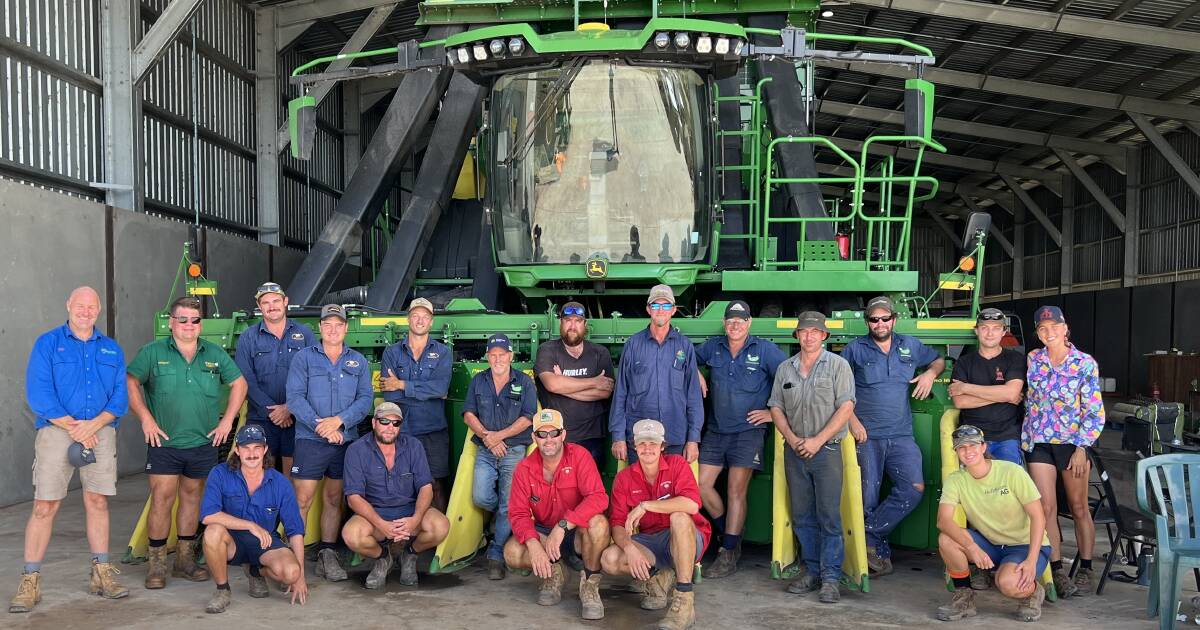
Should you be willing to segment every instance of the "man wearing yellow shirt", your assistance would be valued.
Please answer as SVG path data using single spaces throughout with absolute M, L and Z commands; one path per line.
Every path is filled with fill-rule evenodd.
M 985 438 L 981 430 L 971 425 L 962 425 L 953 432 L 953 447 L 963 468 L 948 475 L 942 491 L 937 520 L 939 531 L 939 550 L 954 585 L 953 601 L 937 610 L 938 620 L 953 621 L 976 615 L 974 592 L 970 586 L 968 562 L 984 570 L 996 569 L 995 578 L 997 588 L 1004 596 L 1020 601 L 1017 615 L 1020 620 L 1030 622 L 1040 619 L 1045 592 L 1038 579 L 1048 564 L 1051 549 L 1045 533 L 1045 517 L 1040 505 L 1040 495 L 1033 481 L 1023 468 L 1011 462 L 986 458 Z M 965 528 L 955 522 L 955 511 L 960 506 L 965 510 L 968 524 Z

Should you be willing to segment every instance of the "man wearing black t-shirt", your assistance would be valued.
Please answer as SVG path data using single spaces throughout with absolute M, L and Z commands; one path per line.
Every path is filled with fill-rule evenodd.
M 540 382 L 538 393 L 542 407 L 559 411 L 563 417 L 568 442 L 578 444 L 586 448 L 596 462 L 598 469 L 603 470 L 605 462 L 605 439 L 610 400 L 614 387 L 612 357 L 606 348 L 585 340 L 587 332 L 586 310 L 579 302 L 567 302 L 560 311 L 560 338 L 540 345 L 536 356 L 535 371 Z
M 949 391 L 956 407 L 961 410 L 959 423 L 979 427 L 988 439 L 986 452 L 996 458 L 1025 466 L 1019 446 L 1023 414 L 1021 404 L 1026 374 L 1026 359 L 1019 352 L 1000 346 L 1001 341 L 1008 329 L 1006 316 L 999 309 L 987 308 L 979 312 L 975 329 L 978 343 L 976 351 L 964 352 L 954 366 Z

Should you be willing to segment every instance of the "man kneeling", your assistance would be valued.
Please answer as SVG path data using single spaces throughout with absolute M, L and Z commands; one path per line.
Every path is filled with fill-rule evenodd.
M 635 423 L 632 430 L 638 462 L 618 472 L 613 482 L 611 519 L 613 544 L 604 551 L 601 561 L 605 574 L 630 575 L 647 583 L 641 606 L 644 610 L 658 610 L 670 606 L 669 613 L 658 623 L 659 630 L 685 630 L 695 624 L 693 581 L 694 564 L 700 559 L 711 536 L 711 526 L 699 513 L 701 500 L 698 485 L 691 467 L 682 456 L 664 454 L 665 430 L 659 420 L 645 419 Z M 669 597 L 673 586 L 675 595 Z
M 206 527 L 203 538 L 204 555 L 217 589 L 205 609 L 208 613 L 223 613 L 231 603 L 231 593 L 228 583 L 228 565 L 246 565 L 249 579 L 249 596 L 257 598 L 267 597 L 269 592 L 265 576 L 284 584 L 293 602 L 305 603 L 308 591 L 304 575 L 304 526 L 292 485 L 287 478 L 273 468 L 269 460 L 266 436 L 261 425 L 251 424 L 242 427 L 236 435 L 235 453 L 226 464 L 213 467 L 207 478 L 200 514 L 201 521 Z M 290 545 L 290 550 L 276 531 L 281 520 Z
M 1011 462 L 985 458 L 987 446 L 982 431 L 973 425 L 962 425 L 953 432 L 953 447 L 963 468 L 947 476 L 942 492 L 937 520 L 939 531 L 939 550 L 955 587 L 952 602 L 938 609 L 937 617 L 946 622 L 976 615 L 974 592 L 970 586 L 968 561 L 985 570 L 996 568 L 995 582 L 999 591 L 1007 597 L 1019 600 L 1018 618 L 1029 623 L 1040 618 L 1045 592 L 1039 580 L 1049 561 L 1051 549 L 1045 533 L 1045 518 L 1036 486 L 1023 468 Z M 963 507 L 970 528 L 959 527 L 954 518 L 957 506 Z
M 513 534 L 503 548 L 506 565 L 515 569 L 530 569 L 542 580 L 537 603 L 548 607 L 559 603 L 565 578 L 562 560 L 564 553 L 581 555 L 584 569 L 580 576 L 579 594 L 583 619 L 596 620 L 604 618 L 604 608 L 599 592 L 601 577 L 600 556 L 609 542 L 609 525 L 603 513 L 608 505 L 608 498 L 595 462 L 587 448 L 576 444 L 568 444 L 561 414 L 556 410 L 547 409 L 538 413 L 533 420 L 533 436 L 537 449 L 525 457 L 515 468 L 510 494 L 508 512 Z
M 348 547 L 366 558 L 374 558 L 375 562 L 365 582 L 366 589 L 382 588 L 393 565 L 392 544 L 403 544 L 400 560 L 401 585 L 416 585 L 418 580 L 416 562 L 418 553 L 436 547 L 449 533 L 449 521 L 440 511 L 431 507 L 433 496 L 433 482 L 422 443 L 414 436 L 401 434 L 402 411 L 396 403 L 384 402 L 375 408 L 372 433 L 356 440 L 346 451 L 344 471 L 344 491 L 349 506 L 354 514 L 343 527 L 342 536 Z

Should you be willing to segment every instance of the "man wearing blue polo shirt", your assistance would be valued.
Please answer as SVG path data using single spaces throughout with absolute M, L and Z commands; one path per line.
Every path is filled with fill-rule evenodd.
M 856 395 L 855 416 L 851 417 L 851 434 L 862 444 L 863 492 L 869 568 L 872 577 L 892 573 L 891 552 L 886 538 L 921 500 L 924 490 L 922 455 L 913 436 L 913 418 L 909 402 L 909 385 L 913 383 L 911 398 L 923 399 L 929 397 L 934 381 L 944 368 L 944 361 L 936 352 L 913 337 L 893 333 L 897 313 L 891 299 L 883 295 L 869 300 L 864 314 L 870 334 L 847 343 L 841 354 L 853 369 Z M 893 487 L 888 497 L 881 502 L 879 495 L 884 473 L 891 479 Z M 916 371 L 928 366 L 919 376 Z
M 696 352 L 698 363 L 708 366 L 712 409 L 712 417 L 700 446 L 699 465 L 699 485 L 703 505 L 711 518 L 714 531 L 721 534 L 722 544 L 716 559 L 703 573 L 706 578 L 726 577 L 736 571 L 741 549 L 740 545 L 747 507 L 746 497 L 749 481 L 754 471 L 761 470 L 766 429 L 771 426 L 772 417 L 767 406 L 777 368 L 787 357 L 775 344 L 749 334 L 751 320 L 749 304 L 736 299 L 727 306 L 724 317 L 725 336 L 712 337 L 699 346 Z M 715 487 L 718 475 L 728 467 L 727 503 Z
M 433 304 L 425 298 L 416 298 L 410 304 L 408 310 L 408 332 L 399 342 L 386 348 L 382 354 L 380 384 L 385 401 L 398 404 L 404 416 L 403 434 L 414 436 L 423 446 L 433 479 L 433 505 L 442 511 L 447 506 L 443 480 L 449 476 L 449 434 L 445 411 L 445 403 L 451 379 L 452 363 L 452 351 L 444 344 L 430 336 L 433 319 Z
M 257 289 L 255 298 L 263 319 L 251 326 L 238 338 L 235 361 L 248 383 L 248 403 L 246 423 L 262 425 L 272 455 L 280 458 L 283 474 L 289 477 L 294 452 L 295 434 L 294 419 L 286 403 L 286 384 L 291 361 L 298 352 L 316 343 L 312 330 L 308 326 L 292 321 L 287 317 L 288 299 L 281 286 L 273 282 L 266 282 Z
M 293 602 L 305 603 L 308 591 L 304 576 L 304 525 L 292 486 L 285 477 L 271 466 L 268 441 L 262 426 L 248 423 L 237 432 L 234 453 L 226 464 L 214 467 L 208 475 L 200 511 L 201 522 L 206 526 L 203 541 L 206 562 L 216 585 L 216 591 L 205 608 L 207 613 L 223 613 L 231 603 L 232 597 L 228 582 L 228 565 L 246 565 L 249 580 L 249 596 L 257 598 L 269 597 L 269 589 L 264 576 L 283 583 Z M 276 531 L 281 522 L 288 540 L 286 544 Z
M 609 421 L 609 429 L 612 436 L 612 453 L 617 460 L 636 459 L 636 451 L 628 447 L 627 439 L 635 422 L 649 418 L 661 421 L 666 430 L 665 454 L 682 454 L 689 463 L 697 460 L 704 416 L 695 349 L 691 342 L 669 323 L 676 311 L 673 291 L 668 285 L 656 285 L 649 293 L 646 310 L 650 318 L 649 326 L 629 338 L 622 350 Z
M 513 474 L 516 467 L 524 457 L 531 440 L 532 418 L 537 409 L 536 391 L 532 379 L 522 372 L 512 370 L 513 349 L 509 338 L 503 334 L 494 334 L 488 339 L 486 357 L 490 368 L 476 374 L 470 381 L 464 406 L 463 420 L 475 435 L 471 439 L 480 447 L 476 454 L 472 500 L 477 507 L 495 513 L 494 537 L 487 550 L 489 580 L 501 580 L 505 575 L 503 548 L 512 532 L 508 515 L 509 497 Z
M 347 574 L 339 562 L 335 548 L 341 524 L 344 455 L 347 445 L 358 437 L 358 424 L 370 413 L 373 400 L 372 375 L 366 357 L 344 344 L 347 327 L 346 313 L 340 304 L 327 304 L 322 309 L 320 323 L 321 343 L 302 350 L 291 363 L 286 389 L 287 404 L 297 423 L 295 455 L 291 475 L 301 513 L 306 520 L 319 483 L 324 478 L 322 498 L 321 533 L 316 574 L 330 581 L 347 580 Z

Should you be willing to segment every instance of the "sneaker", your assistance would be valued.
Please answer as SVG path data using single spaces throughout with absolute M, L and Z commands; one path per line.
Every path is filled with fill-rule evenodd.
M 317 556 L 316 571 L 317 577 L 322 577 L 328 581 L 335 582 L 346 580 L 349 576 L 341 565 L 336 551 L 330 548 L 320 549 Z
M 1077 595 L 1083 595 L 1091 593 L 1093 589 L 1092 579 L 1093 575 L 1093 569 L 1089 568 L 1083 568 L 1082 566 L 1077 569 L 1074 579 L 1074 584 L 1078 590 Z
M 820 579 L 807 573 L 791 581 L 787 588 L 787 592 L 795 594 L 803 594 L 815 591 L 821 587 Z
M 720 548 L 717 558 L 707 567 L 703 571 L 704 578 L 721 578 L 733 574 L 737 569 L 737 564 L 740 558 L 741 552 L 740 544 L 732 549 Z
M 394 560 L 390 551 L 390 547 L 385 545 L 383 548 L 383 555 L 375 560 L 371 569 L 365 581 L 364 586 L 368 589 L 374 590 L 383 587 L 387 580 L 387 576 L 393 565 Z
M 401 552 L 400 559 L 400 584 L 406 586 L 414 586 L 418 584 L 417 561 L 417 553 L 406 551 Z
M 1036 583 L 1034 593 L 1019 604 L 1017 615 L 1020 620 L 1026 622 L 1033 622 L 1039 620 L 1042 614 L 1042 607 L 1045 597 L 1045 590 L 1041 583 Z
M 971 565 L 970 572 L 970 585 L 973 590 L 989 590 L 991 579 L 992 575 L 989 571 L 980 569 Z
M 1065 568 L 1061 568 L 1052 572 L 1053 577 L 1053 581 L 1058 597 L 1064 599 L 1076 595 L 1079 589 L 1074 582 L 1069 576 Z
M 969 617 L 975 616 L 977 612 L 975 605 L 975 592 L 969 588 L 956 588 L 951 601 L 949 604 L 939 607 L 936 614 L 937 618 L 942 621 L 954 621 Z
M 232 600 L 231 591 L 229 588 L 223 589 L 218 588 L 205 607 L 205 612 L 211 614 L 216 614 L 223 613 L 230 605 Z
M 840 594 L 837 582 L 826 581 L 821 583 L 818 599 L 820 603 L 836 603 L 840 601 Z
M 599 592 L 602 575 L 594 572 L 590 577 L 584 573 L 580 574 L 579 596 L 582 607 L 582 618 L 586 620 L 598 620 L 604 618 L 604 606 Z
M 506 570 L 505 564 L 502 560 L 492 559 L 488 559 L 488 580 L 502 580 L 505 578 Z
M 40 572 L 22 573 L 20 585 L 17 593 L 10 602 L 9 613 L 24 613 L 31 612 L 37 603 L 41 601 L 40 582 Z
M 129 596 L 129 590 L 117 581 L 115 576 L 121 572 L 110 563 L 101 563 L 93 562 L 92 566 L 89 590 L 90 594 L 101 596 L 108 599 L 119 599 Z
M 648 580 L 645 581 L 646 591 L 641 600 L 640 607 L 645 610 L 660 610 L 667 607 L 670 603 L 670 596 L 675 583 L 675 573 L 673 569 L 666 569 L 658 572 Z

